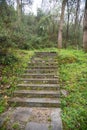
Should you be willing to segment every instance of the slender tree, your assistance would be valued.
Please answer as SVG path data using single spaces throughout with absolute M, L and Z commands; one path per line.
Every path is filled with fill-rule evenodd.
M 76 8 L 75 21 L 75 29 L 74 27 L 75 35 L 75 44 L 77 47 L 78 43 L 78 35 L 79 25 L 78 27 L 79 23 L 79 19 L 80 9 L 80 0 L 77 0 L 76 4 Z
M 18 19 L 18 23 L 20 26 L 21 18 L 21 5 L 20 0 L 17 0 L 17 7 Z
M 63 0 L 62 4 L 61 13 L 60 22 L 59 26 L 58 39 L 58 48 L 61 49 L 62 47 L 62 36 L 63 26 L 64 16 L 65 8 L 67 1 L 68 0 Z
M 85 2 L 85 8 L 84 17 L 83 30 L 83 47 L 86 53 L 87 51 L 87 0 Z
M 26 5 L 32 5 L 32 2 L 34 1 L 30 0 L 16 0 L 17 4 L 17 8 L 18 16 L 18 21 L 19 25 L 20 25 L 22 17 L 23 10 L 21 9 Z

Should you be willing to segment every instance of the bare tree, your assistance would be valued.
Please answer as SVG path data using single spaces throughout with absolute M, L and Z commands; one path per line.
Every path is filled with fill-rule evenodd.
M 85 2 L 85 7 L 84 18 L 83 31 L 83 47 L 86 53 L 87 51 L 87 0 Z
M 21 20 L 21 5 L 20 0 L 17 0 L 17 6 L 18 18 L 18 24 L 20 24 Z
M 18 16 L 18 23 L 20 24 L 21 23 L 22 13 L 23 12 L 22 9 L 25 5 L 32 5 L 33 0 L 16 0 L 17 4 L 17 8 Z
M 66 35 L 66 39 L 68 42 L 69 36 L 69 29 L 70 17 L 71 13 L 73 9 L 73 4 L 74 6 L 75 1 L 67 0 L 67 24 Z
M 62 36 L 63 26 L 64 16 L 65 8 L 67 1 L 68 0 L 63 0 L 62 4 L 61 13 L 60 22 L 59 26 L 58 39 L 58 48 L 61 49 L 62 47 Z
M 78 42 L 78 34 L 79 26 L 78 28 L 79 23 L 78 25 L 79 21 L 79 17 L 80 11 L 80 1 L 82 0 L 77 0 L 76 4 L 76 8 L 75 21 L 75 29 L 74 27 L 75 35 L 75 45 L 78 45 L 77 40 Z

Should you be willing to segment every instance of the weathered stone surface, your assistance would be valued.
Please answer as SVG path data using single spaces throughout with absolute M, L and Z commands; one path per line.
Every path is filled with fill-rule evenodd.
M 31 122 L 27 124 L 25 130 L 49 130 L 48 127 L 48 125 L 47 124 L 39 123 Z
M 57 78 L 58 80 L 58 76 L 55 74 L 56 75 L 52 74 L 37 74 L 35 73 L 33 74 L 26 73 L 22 75 L 22 77 L 27 78 Z
M 28 89 L 31 90 L 58 90 L 59 89 L 59 85 L 57 84 L 30 84 L 26 83 L 26 85 L 24 82 L 23 84 L 19 84 L 17 85 L 19 89 L 23 89 L 28 90 Z
M 56 124 L 46 124 L 40 123 L 30 122 L 29 124 L 28 122 L 25 128 L 25 130 L 61 130 L 60 126 L 59 126 Z
M 15 103 L 16 108 L 17 106 L 28 107 L 59 107 L 60 105 L 60 101 L 56 98 L 57 99 L 52 98 L 54 99 L 50 98 L 25 98 L 15 97 L 11 99 L 7 102 L 11 103 Z
M 29 119 L 32 113 L 32 109 L 31 108 L 27 108 L 23 107 L 25 108 L 19 107 L 17 108 L 16 108 L 14 112 L 12 114 L 12 118 L 14 121 L 18 121 L 27 122 Z
M 50 125 L 50 129 L 47 130 L 62 130 L 61 127 L 62 126 L 60 126 L 56 123 L 54 123 Z
M 15 108 L 8 108 L 10 109 L 6 112 L 2 114 L 1 113 L 0 119 L 1 123 L 0 121 L 0 128 L 3 128 L 3 125 L 5 129 L 8 130 L 15 130 L 13 128 L 14 124 L 18 124 L 18 128 L 19 128 L 21 129 L 19 130 L 24 130 L 25 128 L 26 122 L 28 122 L 32 114 L 32 108 L 22 107 L 19 107 Z M 18 130 L 20 129 L 16 129 Z
M 62 89 L 61 92 L 61 94 L 65 97 L 67 97 L 68 93 L 66 90 Z
M 53 91 L 41 90 L 35 91 L 37 90 L 18 90 L 14 91 L 14 96 L 24 97 L 28 97 L 35 98 L 36 97 L 37 98 L 41 98 L 42 96 L 42 98 L 46 97 L 47 98 L 56 98 L 57 96 L 57 99 L 60 95 L 59 91 Z
M 55 109 L 54 109 L 51 114 L 51 119 L 53 126 L 53 130 L 62 130 L 62 126 L 61 113 L 61 109 L 59 108 Z

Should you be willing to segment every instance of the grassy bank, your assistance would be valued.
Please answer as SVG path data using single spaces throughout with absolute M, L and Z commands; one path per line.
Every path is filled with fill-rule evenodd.
M 11 49 L 9 50 L 9 51 L 11 55 L 5 56 L 7 57 L 2 57 L 1 62 L 3 63 L 1 64 L 0 65 L 0 87 L 1 85 L 0 90 L 0 113 L 1 113 L 7 109 L 7 107 L 9 107 L 7 103 L 7 100 L 10 95 L 12 95 L 12 93 L 16 87 L 18 81 L 18 77 L 24 72 L 24 68 L 25 69 L 30 58 L 33 54 L 34 51 L 17 50 Z
M 62 89 L 66 90 L 68 94 L 67 97 L 62 96 L 61 100 L 62 104 L 61 103 L 62 113 L 62 118 L 63 122 L 64 130 L 87 130 L 87 54 L 82 51 L 70 50 L 61 50 L 60 52 L 59 50 L 59 55 L 58 59 L 59 61 L 59 65 L 60 79 L 61 89 Z

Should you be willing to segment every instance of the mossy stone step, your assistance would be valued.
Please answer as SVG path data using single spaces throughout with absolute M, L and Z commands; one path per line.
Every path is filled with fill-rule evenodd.
M 41 98 L 46 98 L 44 97 L 49 98 L 58 98 L 60 95 L 59 91 L 53 91 L 39 90 L 40 91 L 32 90 L 16 90 L 15 92 L 14 90 L 14 94 L 13 92 L 14 96 L 18 97 L 16 96 L 21 97 L 30 97 L 34 98 L 32 97 L 36 98 L 34 97 L 38 98 L 40 97 Z
M 40 79 L 36 78 L 21 78 L 20 81 L 31 83 L 41 83 L 45 84 L 48 83 L 53 84 L 57 84 L 58 83 L 58 79 L 56 78 L 44 78 Z
M 50 98 L 23 98 L 15 97 L 13 98 L 8 100 L 8 103 L 14 105 L 16 107 L 20 106 L 23 107 L 57 107 L 55 108 L 60 107 L 60 100 L 59 102 L 58 98 L 54 99 Z
M 45 62 L 41 62 L 31 61 L 33 62 L 28 62 L 28 65 L 31 66 L 37 66 L 35 65 L 40 66 L 57 66 L 58 63 L 56 62 L 47 62 L 43 61 Z
M 38 55 L 57 55 L 57 53 L 55 52 L 48 52 L 44 51 L 46 52 L 35 52 L 36 57 Z
M 54 62 L 52 63 L 57 63 L 57 62 L 56 58 L 55 60 L 51 59 L 47 58 L 49 59 L 44 59 L 44 61 L 41 57 L 41 59 L 31 59 L 31 62 L 38 62 L 47 63 Z
M 42 90 L 59 90 L 60 86 L 59 88 L 58 84 L 18 84 L 17 86 L 18 90 L 20 87 L 20 89 L 31 90 L 37 90 L 35 91 Z
M 49 74 L 35 74 L 37 73 L 32 74 L 28 74 L 24 73 L 26 74 L 21 75 L 21 77 L 25 77 L 34 78 L 57 78 L 58 80 L 58 76 L 57 75 Z
M 30 73 L 50 73 L 53 72 L 51 73 L 55 72 L 53 73 L 57 72 L 57 69 L 42 69 L 36 68 L 38 69 L 26 69 L 25 72 Z
M 35 69 L 58 69 L 58 66 L 28 66 L 28 68 Z

